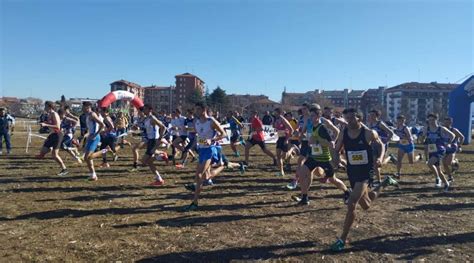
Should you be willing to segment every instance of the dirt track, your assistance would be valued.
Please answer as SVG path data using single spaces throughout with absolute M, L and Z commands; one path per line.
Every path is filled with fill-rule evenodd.
M 236 171 L 226 171 L 215 181 L 216 185 L 203 191 L 200 211 L 185 213 L 177 211 L 190 202 L 191 194 L 184 189 L 183 184 L 192 181 L 194 166 L 179 171 L 169 166 L 161 167 L 167 186 L 156 188 L 147 185 L 153 178 L 145 167 L 138 173 L 129 173 L 131 158 L 128 148 L 117 162 L 113 163 L 111 168 L 98 170 L 100 181 L 86 182 L 86 166 L 73 165 L 70 159 L 66 161 L 71 173 L 64 177 L 55 176 L 59 169 L 52 160 L 37 160 L 33 158 L 42 142 L 35 139 L 31 154 L 24 154 L 24 139 L 14 134 L 14 155 L 0 157 L 0 262 L 32 261 L 108 261 L 144 261 L 175 262 L 186 261 L 274 260 L 293 261 L 385 261 L 389 260 L 474 261 L 474 178 L 474 147 L 466 147 L 464 153 L 460 155 L 461 165 L 451 192 L 445 194 L 434 188 L 434 180 L 422 162 L 407 171 L 399 189 L 388 189 L 369 212 L 359 211 L 358 218 L 350 235 L 351 242 L 345 253 L 333 254 L 327 248 L 340 233 L 346 210 L 340 192 L 331 185 L 315 182 L 310 193 L 311 203 L 308 207 L 296 207 L 291 197 L 299 192 L 284 189 L 289 178 L 274 178 L 274 170 L 255 146 L 253 156 L 257 165 L 242 176 Z M 390 164 L 385 170 L 392 173 L 395 167 Z M 339 178 L 346 179 L 345 174 L 339 174 Z

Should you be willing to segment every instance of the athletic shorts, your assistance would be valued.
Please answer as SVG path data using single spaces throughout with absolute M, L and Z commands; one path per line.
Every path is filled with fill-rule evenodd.
M 375 168 L 366 166 L 367 167 L 356 167 L 349 165 L 347 167 L 347 172 L 348 178 L 350 182 L 351 188 L 354 188 L 356 183 L 359 182 L 364 182 L 368 183 L 369 186 L 373 186 L 372 185 L 374 178 L 374 169 Z
M 249 140 L 248 141 L 252 146 L 255 145 L 259 145 L 262 150 L 265 150 L 266 146 L 265 142 L 263 141 L 258 141 L 253 138 L 252 138 Z
M 429 153 L 428 160 L 434 157 L 435 158 L 437 158 L 437 161 L 435 163 L 436 166 L 439 166 L 440 164 L 440 160 L 441 160 L 445 157 L 446 153 L 446 148 L 444 147 L 437 147 L 437 152 Z
M 179 136 L 184 143 L 188 137 L 188 135 L 181 135 Z
M 303 142 L 302 140 L 300 151 L 300 156 L 302 156 L 306 158 L 307 157 L 311 154 L 311 147 L 309 146 L 309 142 L 305 140 Z
M 304 165 L 311 171 L 312 171 L 316 168 L 319 167 L 323 169 L 325 173 L 325 177 L 334 177 L 334 170 L 330 162 L 323 162 L 315 160 L 313 157 L 309 156 L 305 162 Z
M 279 149 L 283 151 L 283 152 L 287 152 L 288 150 L 288 144 L 286 143 L 286 139 L 285 137 L 282 137 L 278 138 L 278 139 L 276 143 L 276 149 Z
M 293 139 L 289 141 L 289 143 L 295 145 L 295 146 L 299 146 L 300 145 L 300 141 L 295 139 Z
M 86 141 L 86 146 L 85 144 L 84 151 L 87 152 L 95 152 L 100 141 L 100 136 L 97 135 L 96 137 L 91 139 L 91 138 L 88 137 Z
M 147 142 L 147 146 L 145 154 L 149 156 L 153 156 L 154 155 L 158 140 L 159 139 L 148 139 Z
M 217 150 L 215 146 L 211 146 L 203 148 L 198 148 L 199 160 L 199 164 L 202 164 L 209 160 L 216 159 L 218 159 L 218 155 Z
M 222 151 L 222 147 L 220 146 L 215 147 L 216 149 L 216 155 L 211 157 L 211 164 L 219 164 L 219 166 L 222 159 L 223 155 Z
M 62 133 L 51 133 L 44 142 L 43 147 L 48 148 L 58 149 L 60 146 L 61 141 L 62 143 L 62 137 L 63 137 Z
M 398 143 L 400 144 L 397 144 L 397 147 L 406 153 L 409 154 L 413 152 L 414 152 L 415 149 L 415 145 L 413 143 L 405 145 L 403 144 Z
M 239 133 L 232 133 L 231 137 L 230 138 L 231 143 L 236 143 L 240 138 L 241 137 Z
M 187 152 L 191 150 L 195 150 L 196 149 L 195 140 L 195 136 L 188 136 L 189 140 L 189 143 L 185 146 L 184 151 L 185 152 Z
M 73 147 L 72 143 L 73 139 L 73 137 L 71 136 L 65 135 L 67 136 L 64 136 L 62 141 L 61 144 L 61 149 L 66 150 L 69 148 Z
M 116 137 L 112 135 L 106 135 L 101 138 L 101 143 L 100 150 L 108 148 L 106 147 L 108 146 L 112 149 L 116 148 L 115 147 L 115 145 Z
M 451 144 L 450 147 L 446 147 L 446 155 L 457 153 L 457 152 L 459 148 L 460 147 L 456 144 Z

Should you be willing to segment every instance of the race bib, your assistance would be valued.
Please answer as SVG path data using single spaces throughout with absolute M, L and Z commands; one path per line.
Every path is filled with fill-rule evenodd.
M 206 139 L 202 137 L 198 137 L 198 144 L 202 146 L 208 146 L 209 144 L 209 140 Z
M 318 156 L 323 154 L 323 152 L 322 148 L 320 144 L 311 144 L 311 154 L 314 156 Z
M 368 164 L 368 154 L 366 150 L 362 150 L 364 151 L 349 151 L 347 152 L 348 154 L 349 163 L 352 165 L 363 165 Z
M 400 142 L 400 144 L 404 145 L 408 145 L 409 143 L 410 142 L 406 139 L 401 139 Z
M 436 153 L 438 151 L 437 148 L 436 144 L 428 144 L 428 152 L 431 153 Z
M 195 131 L 194 127 L 188 127 L 185 129 L 189 132 L 194 132 Z

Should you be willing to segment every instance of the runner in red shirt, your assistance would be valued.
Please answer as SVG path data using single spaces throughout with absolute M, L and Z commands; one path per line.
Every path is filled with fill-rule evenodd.
M 263 124 L 261 120 L 259 119 L 258 112 L 254 110 L 253 115 L 251 121 L 251 136 L 245 146 L 245 165 L 249 166 L 248 165 L 249 161 L 249 152 L 251 148 L 255 145 L 259 145 L 263 152 L 273 159 L 274 165 L 276 162 L 275 155 L 267 148 L 264 139 Z

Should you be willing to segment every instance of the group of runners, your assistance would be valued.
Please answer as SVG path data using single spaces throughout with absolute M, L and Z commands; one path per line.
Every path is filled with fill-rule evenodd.
M 51 151 L 54 159 L 61 167 L 60 176 L 69 173 L 59 154 L 59 149 L 64 149 L 78 162 L 86 161 L 89 171 L 89 179 L 94 181 L 98 179 L 93 160 L 102 156 L 102 167 L 109 167 L 106 154 L 111 154 L 116 161 L 118 157 L 118 151 L 127 144 L 131 146 L 133 161 L 130 172 L 137 171 L 140 166 L 139 149 L 145 149 L 140 163 L 149 168 L 154 177 L 152 185 L 160 187 L 166 183 L 158 170 L 155 161 L 173 162 L 177 169 L 181 169 L 196 161 L 195 180 L 184 187 L 194 193 L 192 202 L 184 207 L 183 211 L 199 210 L 199 197 L 203 186 L 214 184 L 212 179 L 227 167 L 238 168 L 241 173 L 254 168 L 249 155 L 251 148 L 256 145 L 272 160 L 271 166 L 276 166 L 276 176 L 282 176 L 291 171 L 291 162 L 296 165 L 295 176 L 286 187 L 292 190 L 299 186 L 301 194 L 292 198 L 300 205 L 309 205 L 309 190 L 315 176 L 322 183 L 331 183 L 340 190 L 347 207 L 347 212 L 342 233 L 331 248 L 337 252 L 344 249 L 349 231 L 354 221 L 357 204 L 367 210 L 385 187 L 398 185 L 397 180 L 403 179 L 402 162 L 406 154 L 410 164 L 424 159 L 434 177 L 436 187 L 443 187 L 446 192 L 454 180 L 452 175 L 460 166 L 454 154 L 460 151 L 465 138 L 452 124 L 452 119 L 447 116 L 440 125 L 437 114 L 429 114 L 422 132 L 417 132 L 426 147 L 416 154 L 412 130 L 406 124 L 407 117 L 398 115 L 395 127 L 390 127 L 381 119 L 382 113 L 377 110 L 370 111 L 365 124 L 363 114 L 357 109 L 349 108 L 341 112 L 335 112 L 330 108 L 322 108 L 317 104 L 302 104 L 298 119 L 280 109 L 274 109 L 273 130 L 263 125 L 258 112 L 251 112 L 249 134 L 243 134 L 244 120 L 237 112 L 229 112 L 225 118 L 229 126 L 229 132 L 214 118 L 211 110 L 203 103 L 198 103 L 183 116 L 178 108 L 169 117 L 163 114 L 155 115 L 150 104 L 140 108 L 138 118 L 131 124 L 122 116 L 113 121 L 110 117 L 107 108 L 94 108 L 91 102 L 83 102 L 83 116 L 75 117 L 66 106 L 56 112 L 54 102 L 47 101 L 44 109 L 49 115 L 48 121 L 40 125 L 49 128 L 51 132 L 45 142 L 38 157 L 42 158 Z M 221 141 L 229 137 L 231 149 L 236 159 L 240 157 L 239 147 L 244 149 L 244 160 L 232 162 L 223 154 Z M 393 177 L 388 175 L 382 178 L 382 170 L 390 162 L 396 164 L 397 170 Z M 276 150 L 274 154 L 265 141 L 267 136 L 276 136 Z M 397 155 L 388 154 L 388 143 L 397 137 Z M 85 123 L 81 129 L 83 142 L 74 138 L 75 128 L 79 122 Z M 125 139 L 126 135 L 132 133 L 140 134 L 141 140 L 133 144 Z M 346 171 L 349 186 L 336 176 L 336 171 Z M 167 148 L 172 148 L 169 156 Z M 81 154 L 78 148 L 83 145 Z

